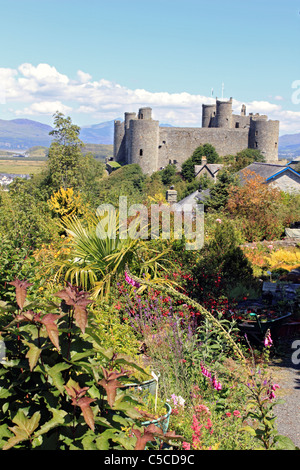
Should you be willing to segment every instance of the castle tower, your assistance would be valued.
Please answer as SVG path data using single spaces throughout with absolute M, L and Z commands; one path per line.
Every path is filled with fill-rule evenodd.
M 152 108 L 148 107 L 144 107 L 146 108 L 140 108 L 139 111 L 138 115 L 138 119 L 151 120 L 152 118 Z
M 202 107 L 202 127 L 214 127 L 214 123 L 216 112 L 216 105 L 207 105 L 203 104 Z
M 151 174 L 157 170 L 158 164 L 159 127 L 159 121 L 153 120 L 151 116 L 152 111 L 151 108 L 141 108 L 138 115 L 138 119 L 134 119 L 130 121 L 130 163 L 139 164 L 145 174 Z
M 125 137 L 124 123 L 120 121 L 115 121 L 114 124 L 114 160 L 117 162 L 125 162 L 125 140 L 124 135 Z
M 130 149 L 130 124 L 131 120 L 136 119 L 136 113 L 132 112 L 125 112 L 124 117 L 125 137 L 125 148 L 124 153 L 125 151 L 125 157 L 124 159 L 126 164 L 130 164 L 131 162 Z
M 232 99 L 231 97 L 229 101 L 221 101 L 217 99 L 216 102 L 216 127 L 221 128 L 225 128 L 230 129 L 232 126 Z
M 260 116 L 258 117 L 252 117 L 250 121 L 249 142 L 249 148 L 257 149 L 265 156 L 266 162 L 271 162 L 278 161 L 278 151 L 279 129 L 279 121 L 267 120 L 267 117 Z

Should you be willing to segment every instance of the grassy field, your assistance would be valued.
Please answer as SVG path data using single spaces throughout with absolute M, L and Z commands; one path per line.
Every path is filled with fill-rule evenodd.
M 24 159 L 0 159 L 0 173 L 21 174 L 37 174 L 42 170 L 45 165 L 46 161 L 36 160 L 29 160 L 28 158 Z
M 36 174 L 40 172 L 46 164 L 48 149 L 47 147 L 37 146 L 27 150 L 28 157 L 13 157 L 13 152 L 0 149 L 0 173 L 19 174 Z M 102 145 L 86 144 L 82 150 L 83 155 L 85 155 L 89 152 L 93 154 L 95 158 L 102 161 L 113 156 L 113 145 Z

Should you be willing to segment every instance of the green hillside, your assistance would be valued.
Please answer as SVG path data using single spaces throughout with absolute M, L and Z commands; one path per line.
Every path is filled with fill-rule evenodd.
M 85 144 L 82 150 L 83 155 L 86 155 L 88 153 L 92 153 L 95 158 L 103 161 L 107 158 L 111 158 L 113 155 L 113 145 L 91 144 Z M 41 146 L 36 146 L 29 148 L 26 152 L 29 158 L 37 158 L 46 159 L 48 154 L 49 148 Z
M 26 151 L 26 156 L 27 154 L 29 158 L 37 158 L 46 159 L 48 154 L 49 149 L 48 147 L 40 146 L 33 146 Z
M 85 145 L 82 150 L 82 152 L 84 155 L 88 153 L 92 153 L 96 159 L 100 159 L 104 161 L 106 158 L 110 158 L 113 157 L 113 145 L 97 144 L 85 144 Z

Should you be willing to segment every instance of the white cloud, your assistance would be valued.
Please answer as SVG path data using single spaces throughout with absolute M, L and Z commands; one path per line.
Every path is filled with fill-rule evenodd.
M 18 110 L 14 113 L 17 115 L 52 115 L 58 111 L 63 113 L 64 114 L 68 113 L 73 110 L 72 109 L 72 108 L 63 104 L 59 101 L 42 101 L 44 102 L 34 103 L 30 106 L 23 109 Z
M 92 77 L 91 75 L 80 70 L 77 71 L 77 75 L 78 77 L 80 82 L 82 83 L 86 83 L 90 81 Z
M 193 95 L 186 92 L 178 93 L 171 93 L 164 91 L 154 93 L 144 89 L 131 89 L 105 79 L 93 80 L 90 74 L 81 70 L 77 71 L 76 78 L 72 79 L 66 75 L 59 72 L 54 66 L 44 63 L 35 66 L 29 63 L 23 63 L 17 69 L 5 68 L 0 68 L 0 89 L 4 90 L 7 109 L 15 109 L 14 114 L 19 115 L 28 115 L 37 117 L 41 115 L 52 115 L 57 109 L 65 114 L 72 112 L 78 118 L 83 115 L 82 121 L 86 124 L 101 122 L 123 116 L 126 111 L 138 112 L 139 107 L 149 106 L 153 108 L 153 118 L 161 122 L 177 126 L 197 127 L 201 126 L 202 103 L 211 104 L 215 103 L 215 98 L 199 94 Z M 279 119 L 281 132 L 299 132 L 300 126 L 300 111 L 295 110 L 295 105 L 291 104 L 291 110 L 283 109 L 281 95 L 273 98 L 273 102 L 267 100 L 247 102 L 243 103 L 237 100 L 233 99 L 233 109 L 235 113 L 240 113 L 242 103 L 246 105 L 248 112 L 267 114 L 270 119 Z
M 274 104 L 266 101 L 253 101 L 247 104 L 247 110 L 250 112 L 264 114 L 268 114 L 273 112 L 277 112 L 281 109 L 279 105 L 278 104 Z
M 94 107 L 90 106 L 85 106 L 84 105 L 80 106 L 77 110 L 77 113 L 91 114 L 96 112 L 97 111 Z
M 35 80 L 39 82 L 46 83 L 62 83 L 66 84 L 69 82 L 69 78 L 65 75 L 58 72 L 55 67 L 49 65 L 44 63 L 42 63 L 35 67 L 31 64 L 27 63 L 23 63 L 25 64 L 20 65 L 18 69 L 25 78 Z

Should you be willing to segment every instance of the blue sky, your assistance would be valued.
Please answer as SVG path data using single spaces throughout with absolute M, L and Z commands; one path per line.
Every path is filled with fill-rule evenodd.
M 210 100 L 213 88 L 213 98 L 222 96 L 222 83 L 224 83 L 224 98 L 234 97 L 236 111 L 244 101 L 249 112 L 259 112 L 281 121 L 281 133 L 300 132 L 300 93 L 295 95 L 300 85 L 299 49 L 300 43 L 300 0 L 126 0 L 0 0 L 1 23 L 0 34 L 0 119 L 29 118 L 52 124 L 52 114 L 58 108 L 80 125 L 97 123 L 122 116 L 125 111 L 137 111 L 139 106 L 152 106 L 155 119 L 175 125 L 199 126 L 201 121 L 201 103 Z

